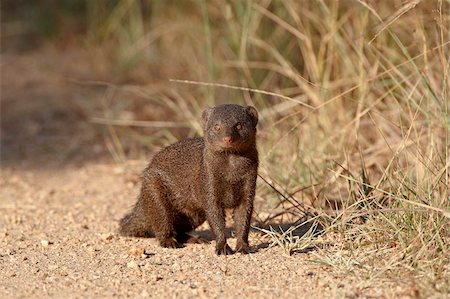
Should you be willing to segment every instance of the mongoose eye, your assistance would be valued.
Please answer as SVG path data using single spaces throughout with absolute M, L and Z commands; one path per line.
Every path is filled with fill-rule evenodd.
M 236 126 L 236 129 L 240 131 L 241 129 L 242 131 L 242 126 L 239 122 Z
M 219 124 L 215 124 L 217 125 L 214 125 L 214 130 L 216 131 L 220 131 L 221 128 Z

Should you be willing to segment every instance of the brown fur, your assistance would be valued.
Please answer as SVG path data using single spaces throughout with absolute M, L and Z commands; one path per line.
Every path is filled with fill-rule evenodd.
M 120 231 L 122 235 L 141 237 L 156 237 L 162 247 L 179 247 L 188 240 L 187 233 L 193 230 L 207 220 L 215 237 L 217 254 L 232 254 L 233 252 L 226 242 L 224 210 L 228 208 L 234 209 L 234 218 L 237 241 L 236 251 L 247 254 L 249 250 L 248 237 L 254 198 L 258 164 L 258 155 L 256 147 L 256 125 L 259 119 L 255 108 L 227 104 L 205 109 L 202 115 L 204 137 L 183 140 L 169 146 L 157 153 L 144 172 L 140 196 L 131 212 L 120 221 Z

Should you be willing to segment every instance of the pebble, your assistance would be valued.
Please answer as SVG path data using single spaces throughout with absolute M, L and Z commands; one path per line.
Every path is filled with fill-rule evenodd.
M 114 237 L 114 235 L 110 233 L 104 233 L 106 234 L 101 234 L 101 238 L 106 241 L 109 241 L 113 239 Z
M 49 265 L 48 268 L 48 270 L 53 271 L 57 269 L 59 267 L 56 265 Z
M 141 256 L 146 253 L 145 252 L 143 248 L 138 247 L 134 247 L 132 248 L 128 251 L 129 255 L 140 256 Z
M 41 240 L 41 245 L 45 247 L 49 247 L 48 246 L 53 244 L 53 242 L 48 240 Z
M 133 269 L 137 269 L 139 268 L 138 264 L 134 261 L 131 261 L 127 263 L 127 267 Z
M 141 259 L 146 259 L 150 257 L 151 256 L 155 255 L 155 254 L 147 250 L 143 250 L 145 251 L 141 254 L 140 258 L 141 256 Z

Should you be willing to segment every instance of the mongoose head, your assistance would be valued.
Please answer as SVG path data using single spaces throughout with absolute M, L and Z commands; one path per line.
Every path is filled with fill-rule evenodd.
M 258 120 L 258 114 L 255 108 L 251 106 L 244 107 L 239 105 L 231 104 L 225 104 L 204 110 L 202 114 L 202 122 L 204 133 L 204 138 L 208 148 L 219 152 L 242 152 L 255 146 L 256 127 Z

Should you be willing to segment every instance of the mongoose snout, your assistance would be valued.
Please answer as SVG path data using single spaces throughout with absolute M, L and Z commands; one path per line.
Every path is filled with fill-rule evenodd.
M 233 143 L 232 137 L 226 136 L 228 137 L 223 137 L 223 143 L 226 145 L 231 145 L 232 141 Z

